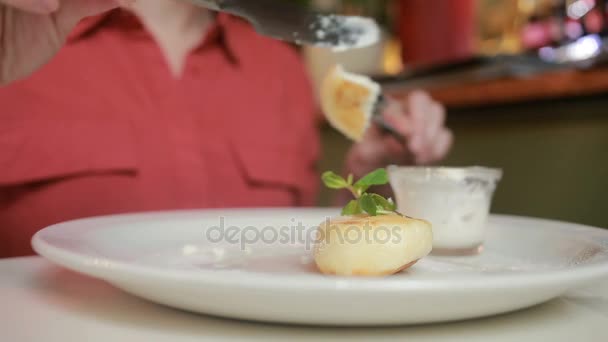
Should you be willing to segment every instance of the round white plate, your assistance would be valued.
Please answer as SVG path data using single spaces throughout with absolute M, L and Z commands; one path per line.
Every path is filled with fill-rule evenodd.
M 113 216 L 87 219 L 59 224 L 40 231 L 33 239 L 33 246 L 38 253 L 67 268 L 105 280 L 128 292 L 155 302 L 182 309 L 224 317 L 271 322 L 330 325 L 387 325 L 425 323 L 465 319 L 502 313 L 531 306 L 556 297 L 568 290 L 608 274 L 608 231 L 572 224 L 544 220 L 502 216 L 491 216 L 485 250 L 479 257 L 426 257 L 406 272 L 385 278 L 348 278 L 320 275 L 310 259 L 315 227 L 325 219 L 338 213 L 333 209 L 267 209 L 172 212 Z

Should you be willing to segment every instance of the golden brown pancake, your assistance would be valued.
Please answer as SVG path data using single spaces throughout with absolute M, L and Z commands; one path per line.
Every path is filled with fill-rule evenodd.
M 427 221 L 410 218 L 395 214 L 387 215 L 372 216 L 364 215 L 338 217 L 322 223 L 318 231 L 318 239 L 314 251 L 314 256 L 317 267 L 322 273 L 327 274 L 347 276 L 380 276 L 394 274 L 412 266 L 421 258 L 431 253 L 433 238 L 431 224 Z

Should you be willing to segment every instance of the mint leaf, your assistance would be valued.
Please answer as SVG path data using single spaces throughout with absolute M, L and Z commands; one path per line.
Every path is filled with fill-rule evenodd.
M 384 185 L 389 182 L 388 175 L 385 169 L 377 169 L 362 178 L 354 184 L 356 190 L 361 193 L 365 192 L 370 187 L 376 185 Z
M 377 205 L 374 199 L 371 195 L 367 194 L 363 194 L 359 200 L 359 203 L 362 209 L 370 215 L 372 216 L 376 216 L 377 214 Z
M 362 213 L 362 211 L 358 201 L 356 200 L 351 200 L 343 209 L 341 215 L 344 216 L 350 216 L 360 214 Z
M 394 202 L 392 198 L 388 198 L 387 202 L 388 201 L 389 202 L 391 209 L 391 211 L 395 211 L 397 210 L 397 206 L 395 202 Z
M 391 200 L 393 199 L 388 199 L 388 200 L 381 196 L 377 194 L 370 194 L 374 200 L 378 208 L 385 211 L 394 211 L 396 208 L 395 203 Z
M 342 177 L 330 171 L 328 171 L 322 174 L 322 181 L 323 181 L 326 187 L 333 189 L 343 189 L 348 187 L 349 185 L 346 180 Z
M 353 184 L 354 178 L 350 173 L 346 179 L 335 173 L 330 171 L 323 173 L 322 180 L 327 187 L 333 189 L 345 189 L 351 192 L 355 199 L 350 201 L 342 210 L 342 216 L 349 216 L 367 213 L 372 216 L 395 213 L 396 206 L 392 199 L 387 199 L 377 194 L 367 193 L 368 188 L 375 185 L 383 185 L 389 183 L 388 175 L 385 169 L 378 169 L 365 176 Z
M 388 183 L 389 179 L 388 180 L 388 175 L 385 169 L 378 169 L 368 174 L 359 180 L 355 185 L 366 185 L 370 186 L 375 185 L 383 185 Z

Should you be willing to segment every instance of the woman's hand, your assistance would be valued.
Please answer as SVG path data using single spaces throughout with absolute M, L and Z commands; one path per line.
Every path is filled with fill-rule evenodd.
M 406 138 L 406 144 L 404 145 L 391 136 L 384 134 L 376 127 L 371 127 L 362 141 L 354 145 L 348 153 L 346 161 L 346 170 L 357 176 L 361 176 L 377 168 L 384 167 L 390 164 L 405 165 L 422 165 L 432 163 L 443 159 L 447 154 L 452 146 L 453 136 L 450 130 L 445 127 L 445 121 L 446 115 L 444 107 L 439 103 L 433 100 L 425 91 L 413 91 L 405 101 L 389 100 L 388 105 L 383 114 L 385 121 L 391 125 Z
M 57 53 L 76 24 L 85 17 L 94 15 L 131 2 L 134 0 L 0 0 L 0 84 L 5 84 L 27 76 L 46 63 Z

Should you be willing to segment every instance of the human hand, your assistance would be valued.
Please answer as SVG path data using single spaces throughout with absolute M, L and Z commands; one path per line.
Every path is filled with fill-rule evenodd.
M 406 138 L 406 143 L 402 144 L 393 137 L 382 133 L 378 127 L 370 127 L 362 141 L 353 145 L 347 156 L 345 168 L 356 176 L 361 176 L 377 168 L 384 167 L 390 164 L 407 165 L 420 165 L 429 164 L 440 160 L 446 156 L 452 146 L 453 138 L 452 132 L 445 126 L 446 110 L 441 104 L 435 101 L 425 91 L 414 91 L 403 101 L 389 99 L 383 114 L 384 120 Z
M 76 24 L 85 17 L 95 15 L 122 5 L 127 5 L 135 0 L 0 0 L 0 85 L 8 83 L 29 75 L 47 62 L 57 53 Z

